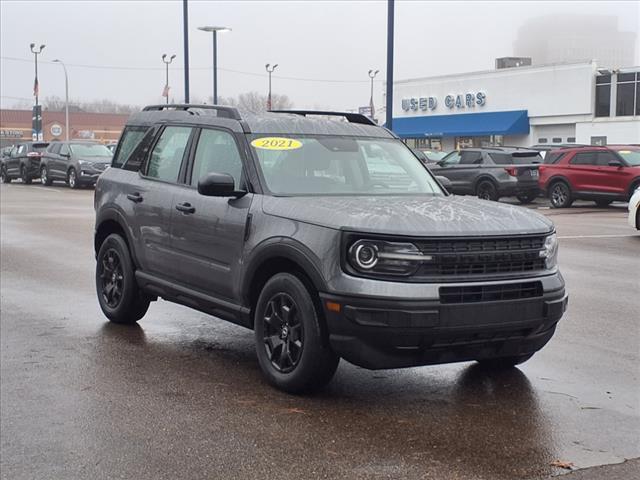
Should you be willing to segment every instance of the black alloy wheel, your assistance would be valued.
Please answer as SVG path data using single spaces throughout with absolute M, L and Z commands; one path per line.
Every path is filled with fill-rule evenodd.
M 0 170 L 0 175 L 2 183 L 3 183 L 7 184 L 11 182 L 11 178 L 8 175 L 5 167 L 2 167 Z
M 570 207 L 573 201 L 571 197 L 571 192 L 569 187 L 565 182 L 559 181 L 552 185 L 549 195 L 552 208 L 566 208 Z
M 52 182 L 48 174 L 48 169 L 46 166 L 42 166 L 41 171 L 41 184 L 47 186 L 51 186 Z
M 67 180 L 67 182 L 70 188 L 74 189 L 79 188 L 79 183 L 78 183 L 76 170 L 73 168 L 71 168 L 68 173 Z
M 101 288 L 101 292 L 102 298 L 107 306 L 114 309 L 118 307 L 123 297 L 124 283 L 124 278 L 122 261 L 118 253 L 113 247 L 106 251 L 101 260 L 100 270 Z
M 528 193 L 526 194 L 522 194 L 517 196 L 517 198 L 521 204 L 529 204 L 533 202 L 537 197 L 537 193 Z
M 488 180 L 484 180 L 479 183 L 476 189 L 477 198 L 485 200 L 498 201 L 498 195 L 497 190 L 495 186 L 492 182 Z
M 295 369 L 300 361 L 304 345 L 304 335 L 303 326 L 300 320 L 298 306 L 291 296 L 285 293 L 277 293 L 268 301 L 263 318 L 263 332 L 264 346 L 268 357 L 272 365 L 278 372 L 287 373 Z

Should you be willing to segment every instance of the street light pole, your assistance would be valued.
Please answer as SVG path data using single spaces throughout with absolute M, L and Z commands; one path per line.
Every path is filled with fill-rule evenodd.
M 62 61 L 58 59 L 54 59 L 53 62 L 61 64 L 63 68 L 65 77 L 65 137 L 66 141 L 69 141 L 69 127 L 70 129 L 69 122 L 69 100 L 68 81 L 68 77 L 67 70 L 65 65 Z
M 267 107 L 267 111 L 271 111 L 272 107 L 272 75 L 273 71 L 277 68 L 278 64 L 276 64 L 272 66 L 270 64 L 266 64 L 265 66 L 266 70 L 268 73 L 268 79 L 269 77 L 268 86 L 269 86 L 268 90 Z
M 35 43 L 30 43 L 30 49 L 35 58 L 35 70 L 34 89 L 35 103 L 32 121 L 32 139 L 35 141 L 42 140 L 42 132 L 41 109 L 38 104 L 39 89 L 38 70 L 38 56 L 46 46 L 42 44 L 37 51 L 35 48 Z
M 368 71 L 369 78 L 371 79 L 370 102 L 370 111 L 371 119 L 375 121 L 375 114 L 373 96 L 373 87 L 374 79 L 379 72 L 379 70 L 375 70 L 375 71 L 371 69 L 371 70 Z
M 387 62 L 386 95 L 386 115 L 387 121 L 385 127 L 392 131 L 393 103 L 393 71 L 394 29 L 394 0 L 388 0 L 388 9 L 387 42 Z
M 167 60 L 167 54 L 162 54 L 162 60 L 164 64 L 165 62 L 166 68 L 166 78 L 165 87 L 163 93 L 164 96 L 166 96 L 166 103 L 169 104 L 169 66 L 172 62 L 176 56 L 175 54 L 173 55 Z
M 187 105 L 189 102 L 189 52 L 188 29 L 188 0 L 183 0 L 183 29 L 184 57 L 184 80 L 185 102 Z
M 201 27 L 198 27 L 199 30 L 213 33 L 212 43 L 213 77 L 213 103 L 214 105 L 218 103 L 218 97 L 217 90 L 218 92 L 217 77 L 217 33 L 222 32 L 231 31 L 231 28 L 220 26 L 205 26 Z

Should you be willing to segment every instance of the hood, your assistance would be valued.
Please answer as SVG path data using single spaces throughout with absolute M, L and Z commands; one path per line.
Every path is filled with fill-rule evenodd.
M 553 223 L 545 217 L 526 208 L 469 197 L 455 196 L 418 197 L 356 196 L 332 197 L 269 197 L 265 196 L 263 202 L 264 213 L 337 229 L 415 236 L 510 235 L 536 233 L 547 233 L 553 229 Z

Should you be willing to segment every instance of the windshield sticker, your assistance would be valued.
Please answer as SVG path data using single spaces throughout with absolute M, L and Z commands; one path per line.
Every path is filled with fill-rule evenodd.
M 278 137 L 265 137 L 261 138 L 255 139 L 250 144 L 255 148 L 269 150 L 289 150 L 298 149 L 302 147 L 302 143 L 300 141 L 293 139 Z

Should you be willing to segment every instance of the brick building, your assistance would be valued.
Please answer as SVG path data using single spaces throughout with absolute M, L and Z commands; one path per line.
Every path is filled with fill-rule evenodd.
M 93 139 L 105 143 L 117 141 L 128 118 L 129 114 L 96 113 L 82 112 L 69 112 L 70 139 Z M 22 110 L 0 109 L 0 146 L 11 145 L 21 141 L 31 141 L 32 127 L 32 110 Z M 44 141 L 65 140 L 65 111 L 43 111 L 42 116 Z

